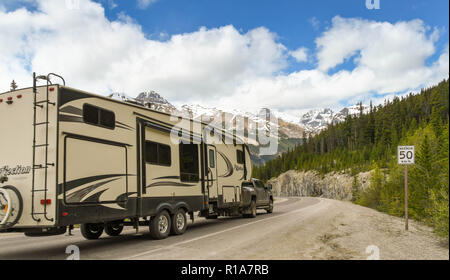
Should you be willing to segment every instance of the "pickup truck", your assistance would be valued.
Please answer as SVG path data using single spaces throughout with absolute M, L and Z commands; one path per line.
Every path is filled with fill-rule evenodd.
M 270 184 L 265 186 L 263 182 L 260 180 L 252 178 L 250 181 L 243 183 L 242 188 L 242 196 L 243 205 L 245 205 L 245 208 L 243 212 L 244 217 L 252 218 L 256 217 L 256 209 L 265 209 L 267 213 L 273 213 L 273 200 L 272 187 Z

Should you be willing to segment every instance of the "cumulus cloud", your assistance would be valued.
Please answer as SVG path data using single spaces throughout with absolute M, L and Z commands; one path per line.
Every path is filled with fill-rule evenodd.
M 138 7 L 141 9 L 145 9 L 150 5 L 158 1 L 159 0 L 138 0 Z
M 318 30 L 320 26 L 320 21 L 315 17 L 313 17 L 308 20 L 314 29 L 315 30 L 317 31 Z
M 297 62 L 306 62 L 308 59 L 308 49 L 304 47 L 302 47 L 294 51 L 292 51 L 291 50 L 290 55 L 295 58 Z
M 434 43 L 436 37 L 434 33 L 428 37 L 426 33 L 426 27 L 421 20 L 414 20 L 407 22 L 400 22 L 393 24 L 386 22 L 380 22 L 357 19 L 345 19 L 337 16 L 333 19 L 332 28 L 323 33 L 322 36 L 316 39 L 316 43 L 318 48 L 319 70 L 325 71 L 342 63 L 346 60 L 356 55 L 355 60 L 362 67 L 367 67 L 376 71 L 386 73 L 386 75 L 396 74 L 423 66 L 425 59 L 435 52 Z
M 70 86 L 102 94 L 118 91 L 134 96 L 144 90 L 155 90 L 175 104 L 196 102 L 208 106 L 254 111 L 262 107 L 268 107 L 283 112 L 297 112 L 310 107 L 335 106 L 344 100 L 365 95 L 374 96 L 406 91 L 425 85 L 433 84 L 448 76 L 448 45 L 436 61 L 426 66 L 425 61 L 436 52 L 435 45 L 436 33 L 428 34 L 426 25 L 418 20 L 406 22 L 390 23 L 336 17 L 329 28 L 316 39 L 317 53 L 303 48 L 290 50 L 280 43 L 277 35 L 264 27 L 256 28 L 245 32 L 239 31 L 232 25 L 208 29 L 203 27 L 194 32 L 172 35 L 163 41 L 153 40 L 143 32 L 139 24 L 127 15 L 121 14 L 115 22 L 106 19 L 104 9 L 100 4 L 87 0 L 80 0 L 79 9 L 69 9 L 55 0 L 36 0 L 37 10 L 30 11 L 25 8 L 14 10 L 0 9 L 0 92 L 8 90 L 11 80 L 15 79 L 20 87 L 30 86 L 31 72 L 45 73 L 53 72 L 62 74 Z M 290 56 L 305 62 L 309 55 L 317 60 L 317 68 L 287 72 Z M 328 71 L 349 59 L 353 59 L 356 67 L 331 74 Z

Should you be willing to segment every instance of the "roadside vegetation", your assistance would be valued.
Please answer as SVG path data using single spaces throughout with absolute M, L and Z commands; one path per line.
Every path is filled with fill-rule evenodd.
M 333 171 L 345 170 L 353 175 L 362 172 L 372 170 L 371 175 L 370 186 L 362 192 L 355 176 L 353 191 L 353 202 L 365 206 L 397 216 L 404 216 L 404 171 L 403 166 L 398 165 L 396 155 L 398 145 L 416 145 L 416 157 L 415 164 L 409 167 L 409 217 L 431 225 L 438 235 L 448 239 L 449 233 L 449 80 L 447 79 L 435 86 L 423 90 L 418 94 L 394 99 L 376 107 L 370 106 L 370 112 L 363 115 L 362 106 L 358 117 L 350 116 L 342 123 L 331 125 L 327 129 L 264 165 L 255 167 L 252 175 L 265 181 L 289 170 L 297 170 L 301 171 L 316 170 L 323 174 Z

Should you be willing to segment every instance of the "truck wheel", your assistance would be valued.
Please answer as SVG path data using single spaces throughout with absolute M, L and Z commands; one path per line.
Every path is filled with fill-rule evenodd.
M 184 210 L 180 208 L 181 209 L 178 209 L 172 217 L 171 232 L 171 233 L 175 235 L 179 235 L 183 234 L 186 230 L 187 226 L 187 219 L 186 214 Z
M 98 239 L 102 234 L 104 229 L 104 225 L 99 223 L 85 223 L 87 224 L 82 224 L 80 230 L 83 236 L 84 237 L 89 240 Z
M 159 213 L 155 216 L 151 218 L 150 223 L 150 234 L 152 238 L 157 239 L 163 239 L 169 236 L 171 225 L 171 220 L 170 216 L 167 211 L 164 210 Z
M 112 222 L 109 222 L 105 224 L 105 233 L 110 236 L 119 236 L 122 231 L 124 227 L 120 223 L 120 221 L 116 221 Z
M 244 217 L 249 218 L 255 218 L 256 216 L 257 209 L 256 208 L 256 202 L 257 201 L 253 200 L 252 201 L 249 208 L 251 212 L 250 214 L 245 214 Z
M 269 202 L 269 206 L 266 210 L 267 213 L 272 213 L 273 211 L 273 199 L 270 199 Z

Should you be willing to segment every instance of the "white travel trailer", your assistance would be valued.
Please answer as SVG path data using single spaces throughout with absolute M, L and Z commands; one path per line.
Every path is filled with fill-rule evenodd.
M 97 239 L 103 231 L 112 236 L 120 234 L 124 226 L 149 226 L 151 235 L 159 240 L 171 234 L 182 234 L 186 229 L 188 214 L 193 220 L 195 212 L 200 211 L 200 216 L 213 218 L 217 216 L 256 213 L 254 193 L 245 193 L 242 183 L 249 182 L 252 170 L 249 149 L 241 139 L 221 129 L 211 127 L 206 124 L 148 109 L 142 105 L 119 101 L 67 87 L 61 77 L 55 74 L 37 77 L 33 74 L 33 87 L 15 90 L 0 94 L 0 232 L 24 232 L 29 236 L 63 234 L 69 226 L 80 224 L 83 235 L 89 239 Z M 63 84 L 51 84 L 50 77 L 60 77 Z M 46 80 L 47 85 L 35 86 L 40 79 Z

